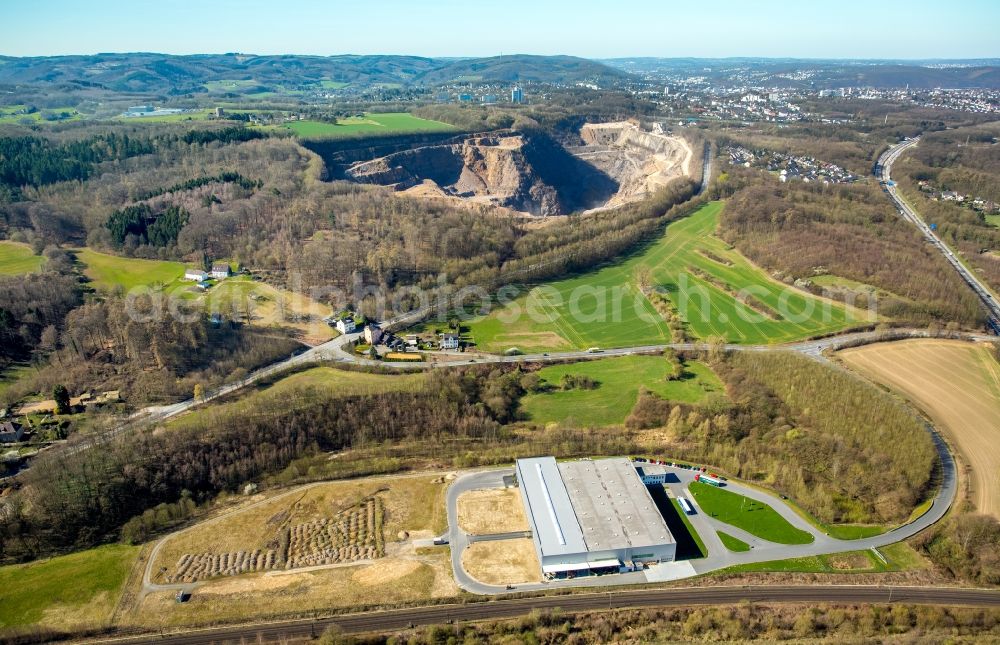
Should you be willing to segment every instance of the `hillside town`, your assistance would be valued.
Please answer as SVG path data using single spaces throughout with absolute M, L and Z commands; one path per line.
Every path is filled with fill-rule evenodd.
M 723 149 L 723 154 L 728 156 L 730 165 L 734 165 L 765 170 L 777 174 L 781 182 L 799 179 L 806 183 L 815 182 L 826 184 L 844 184 L 857 182 L 861 178 L 838 165 L 808 157 L 792 155 L 774 151 L 762 150 L 751 150 L 741 146 L 728 146 Z

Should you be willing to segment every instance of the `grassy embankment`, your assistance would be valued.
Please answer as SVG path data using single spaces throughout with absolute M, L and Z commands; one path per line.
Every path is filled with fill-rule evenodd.
M 295 373 L 263 386 L 234 400 L 201 406 L 169 422 L 170 427 L 201 427 L 215 415 L 237 415 L 270 410 L 290 411 L 300 405 L 307 406 L 313 399 L 313 393 L 328 397 L 362 396 L 395 391 L 418 391 L 426 385 L 426 375 L 422 373 L 394 374 L 374 374 L 341 370 L 322 366 Z
M 139 548 L 117 545 L 110 545 L 27 564 L 0 567 L 0 624 L 4 627 L 19 627 L 34 625 L 56 629 L 103 626 L 111 615 Z

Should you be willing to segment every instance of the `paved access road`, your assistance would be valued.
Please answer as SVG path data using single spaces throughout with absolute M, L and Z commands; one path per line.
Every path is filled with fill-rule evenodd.
M 875 167 L 875 174 L 884 185 L 887 192 L 895 204 L 901 216 L 918 228 L 928 242 L 935 246 L 980 299 L 994 321 L 1000 324 L 1000 306 L 993 291 L 956 257 L 954 253 L 937 235 L 930 227 L 902 197 L 891 179 L 891 167 L 904 152 L 919 144 L 919 136 L 892 146 L 881 155 Z
M 813 542 L 800 545 L 786 545 L 769 542 L 731 525 L 726 524 L 703 513 L 688 488 L 694 481 L 695 471 L 683 468 L 652 466 L 652 468 L 664 468 L 668 475 L 667 488 L 674 497 L 688 497 L 697 511 L 688 518 L 708 550 L 707 557 L 688 561 L 692 567 L 688 575 L 699 575 L 737 565 L 879 548 L 910 538 L 943 518 L 955 500 L 957 493 L 956 463 L 943 439 L 928 425 L 941 465 L 941 483 L 930 507 L 922 516 L 877 536 L 853 540 L 842 540 L 830 537 L 805 520 L 781 499 L 775 495 L 729 480 L 725 489 L 769 505 L 792 525 L 812 535 Z M 446 496 L 452 567 L 458 586 L 472 593 L 487 595 L 497 595 L 509 592 L 505 587 L 481 583 L 467 574 L 461 563 L 462 553 L 472 540 L 457 524 L 457 499 L 462 493 L 477 489 L 500 488 L 504 487 L 504 476 L 513 474 L 510 468 L 481 471 L 460 475 L 448 489 Z M 569 587 L 591 587 L 642 584 L 649 582 L 644 571 L 605 576 L 593 576 L 516 585 L 518 592 Z M 717 534 L 719 529 L 751 545 L 751 551 L 733 552 L 725 548 Z
M 321 634 L 327 627 L 336 626 L 344 633 L 382 632 L 405 629 L 413 626 L 512 618 L 528 614 L 534 610 L 551 611 L 557 609 L 570 613 L 626 608 L 677 607 L 700 605 L 731 605 L 745 602 L 764 603 L 919 604 L 1000 608 L 1000 591 L 942 587 L 896 587 L 841 585 L 769 585 L 760 587 L 738 586 L 658 589 L 540 596 L 342 615 L 328 618 L 188 631 L 169 634 L 149 634 L 139 637 L 111 638 L 90 641 L 129 645 L 153 642 L 175 645 L 303 641 Z

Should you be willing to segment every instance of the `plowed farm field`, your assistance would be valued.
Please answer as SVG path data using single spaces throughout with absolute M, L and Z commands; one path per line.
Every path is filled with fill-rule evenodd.
M 929 416 L 947 435 L 950 441 L 971 468 L 971 488 L 972 500 L 980 511 L 1000 518 L 1000 366 L 990 345 L 942 340 L 912 340 L 866 346 L 839 352 L 840 358 L 849 366 L 904 395 Z

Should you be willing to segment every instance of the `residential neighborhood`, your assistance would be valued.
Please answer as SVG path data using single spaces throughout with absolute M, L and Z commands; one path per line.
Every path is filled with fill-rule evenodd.
M 809 157 L 798 156 L 767 150 L 753 150 L 737 145 L 731 145 L 723 148 L 723 154 L 728 156 L 730 165 L 735 165 L 766 170 L 777 174 L 781 182 L 798 179 L 804 182 L 817 182 L 825 184 L 840 184 L 857 182 L 860 177 L 835 164 L 826 162 Z

